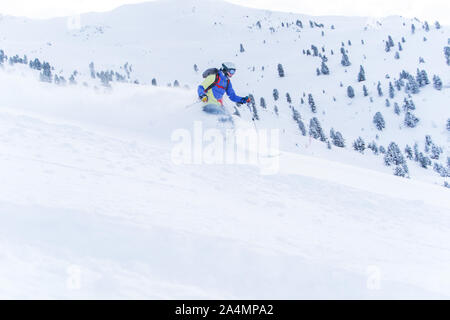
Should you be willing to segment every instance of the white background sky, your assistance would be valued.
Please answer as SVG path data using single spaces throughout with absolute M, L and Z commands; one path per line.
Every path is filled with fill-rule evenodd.
M 450 0 L 226 0 L 226 1 L 251 7 L 309 14 L 314 15 L 352 15 L 381 17 L 391 15 L 402 15 L 408 17 L 416 17 L 433 21 L 438 20 L 443 24 L 450 25 Z M 56 16 L 64 16 L 91 11 L 107 11 L 123 4 L 142 2 L 146 0 L 0 0 L 0 13 L 3 14 L 25 16 L 35 18 L 44 18 Z

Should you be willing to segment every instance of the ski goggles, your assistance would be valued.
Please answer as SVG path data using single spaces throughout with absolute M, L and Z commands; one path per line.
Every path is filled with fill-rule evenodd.
M 230 75 L 234 75 L 236 71 L 235 69 L 229 69 L 228 72 Z

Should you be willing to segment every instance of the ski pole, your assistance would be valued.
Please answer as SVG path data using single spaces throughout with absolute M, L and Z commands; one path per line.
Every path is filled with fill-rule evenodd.
M 256 124 L 254 114 L 253 116 L 253 111 L 250 105 L 250 104 L 247 103 L 247 105 L 249 109 L 249 110 L 252 114 L 252 121 L 254 125 L 256 133 L 257 132 L 258 132 Z

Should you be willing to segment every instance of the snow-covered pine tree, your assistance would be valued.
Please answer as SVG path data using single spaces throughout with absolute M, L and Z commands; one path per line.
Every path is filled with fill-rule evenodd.
M 404 101 L 403 110 L 404 108 L 405 112 L 412 111 L 410 110 L 415 110 L 416 108 L 414 103 L 413 100 L 409 100 L 405 98 Z
M 414 159 L 413 158 L 413 152 L 412 148 L 408 145 L 406 145 L 405 150 L 406 157 L 410 160 Z
M 395 97 L 395 92 L 392 82 L 389 82 L 389 98 L 392 99 Z
M 278 73 L 280 78 L 281 76 L 281 78 L 285 76 L 284 70 L 282 64 L 278 64 Z
M 3 64 L 6 59 L 6 56 L 3 50 L 0 50 L 0 65 L 4 65 Z
M 394 105 L 394 113 L 398 115 L 401 113 L 400 107 L 399 106 L 397 102 L 395 102 Z
M 335 147 L 344 148 L 345 146 L 345 140 L 342 135 L 339 131 L 334 132 L 334 129 L 331 129 L 330 132 L 330 137 L 332 141 L 333 145 L 337 146 Z
M 40 80 L 43 82 L 47 82 L 51 83 L 53 76 L 52 78 L 51 68 L 50 64 L 48 62 L 44 62 L 42 68 L 43 70 L 41 74 L 40 75 Z
M 412 114 L 412 113 L 408 111 L 405 115 L 404 124 L 408 127 L 412 128 L 416 127 L 418 122 L 419 122 L 419 119 Z
M 379 154 L 379 150 L 377 145 L 375 141 L 372 141 L 370 144 L 369 142 L 368 149 L 371 149 L 375 155 L 378 155 Z
M 328 66 L 326 65 L 324 61 L 322 61 L 321 68 L 321 73 L 325 75 L 329 75 L 330 73 Z
M 433 85 L 436 90 L 442 90 L 442 82 L 439 76 L 435 75 L 433 77 Z
M 381 87 L 381 82 L 379 81 L 377 85 L 377 88 L 378 94 L 380 97 L 384 95 L 383 94 Z
M 289 93 L 286 93 L 286 99 L 289 104 L 293 103 L 292 102 L 292 101 L 291 97 Z
M 361 82 L 365 81 L 366 80 L 365 71 L 362 65 L 360 67 L 360 71 L 358 75 L 358 81 Z
M 35 60 L 29 62 L 29 65 L 31 69 L 34 69 L 40 71 L 42 69 L 42 65 L 38 58 L 35 58 Z
M 358 139 L 357 139 L 353 142 L 353 146 L 354 150 L 360 152 L 360 153 L 364 153 L 365 148 L 366 150 L 365 143 L 362 137 L 358 137 Z
M 444 46 L 444 54 L 446 59 L 447 65 L 450 65 L 450 46 L 446 46 L 445 48 Z
M 414 161 L 418 162 L 419 160 L 419 155 L 420 155 L 418 143 L 416 142 L 415 142 L 413 150 L 414 150 Z
M 297 121 L 299 129 L 300 130 L 302 135 L 305 136 L 306 136 L 306 129 L 304 124 L 302 120 L 300 119 Z
M 440 164 L 435 162 L 433 166 L 433 170 L 437 172 L 440 176 L 445 178 L 446 177 L 450 177 L 450 171 L 446 169 L 443 165 Z
M 279 98 L 279 93 L 277 89 L 273 89 L 273 97 L 276 102 Z
M 428 153 L 430 152 L 431 147 L 433 144 L 433 143 L 432 139 L 430 135 L 426 135 L 425 138 L 425 152 Z
M 420 87 L 424 86 L 424 82 L 423 80 L 421 71 L 417 68 L 416 77 L 416 82 L 418 83 L 419 87 Z
M 265 109 L 266 109 L 266 103 L 264 98 L 262 96 L 260 99 L 260 106 Z
M 331 128 L 330 131 L 330 138 L 333 140 L 335 137 L 335 133 L 334 128 Z
M 422 167 L 426 169 L 432 164 L 430 159 L 422 153 L 420 152 L 418 156 L 418 161 L 421 166 Z
M 434 143 L 431 147 L 431 153 L 430 158 L 434 160 L 439 160 L 440 156 L 441 152 L 442 154 L 442 149 L 437 146 Z
M 311 111 L 314 113 L 318 112 L 317 111 L 314 99 L 313 98 L 312 94 L 309 94 L 308 97 L 308 102 L 311 108 Z
M 347 90 L 347 94 L 349 98 L 353 99 L 355 96 L 354 90 L 352 86 L 348 86 Z
M 364 84 L 363 87 L 363 93 L 366 98 L 368 95 L 368 90 L 366 86 Z
M 397 165 L 394 169 L 394 175 L 396 176 L 403 177 L 407 177 L 409 172 L 409 171 L 408 167 L 406 163 L 403 164 L 398 166 Z
M 430 84 L 430 83 L 427 72 L 425 71 L 427 70 L 421 70 L 421 75 L 422 85 L 425 86 L 429 84 Z
M 373 119 L 373 123 L 374 123 L 376 128 L 380 131 L 382 131 L 385 127 L 385 122 L 383 117 L 381 113 L 379 112 L 378 112 L 374 115 Z
M 391 142 L 388 147 L 386 151 L 386 153 L 384 157 L 384 161 L 387 166 L 396 165 L 401 165 L 405 163 L 405 160 L 401 151 L 397 144 L 395 142 Z
M 394 47 L 395 45 L 393 40 L 390 34 L 388 37 L 388 43 L 390 47 Z
M 152 86 L 157 86 L 157 81 L 154 77 L 151 82 L 152 84 Z
M 411 93 L 416 94 L 418 94 L 420 92 L 419 85 L 416 80 L 415 80 L 413 76 L 409 75 L 408 78 L 409 83 L 409 87 L 411 91 Z
M 326 138 L 319 121 L 316 117 L 314 117 L 310 120 L 310 124 L 309 135 L 315 139 L 319 139 L 320 141 L 325 142 L 326 140 Z
M 387 41 L 385 44 L 385 50 L 386 52 L 390 52 L 391 47 Z
M 298 111 L 294 108 L 292 108 L 293 114 L 293 118 L 294 120 L 298 125 L 300 131 L 303 136 L 306 136 L 306 129 L 304 124 Z
M 352 65 L 351 64 L 349 60 L 348 55 L 344 52 L 346 51 L 342 50 L 342 58 L 341 62 L 342 66 L 346 66 L 345 67 Z

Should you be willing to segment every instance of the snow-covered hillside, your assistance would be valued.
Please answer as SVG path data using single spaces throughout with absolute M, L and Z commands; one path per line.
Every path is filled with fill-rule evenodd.
M 444 52 L 450 33 L 447 26 L 437 29 L 433 21 L 425 31 L 422 22 L 395 17 L 377 21 L 362 18 L 312 17 L 244 8 L 220 1 L 202 0 L 168 0 L 121 7 L 111 12 L 37 21 L 13 17 L 0 17 L 0 48 L 7 55 L 0 70 L 0 178 L 2 182 L 0 189 L 0 298 L 428 298 L 450 297 L 450 190 L 444 187 L 449 169 L 450 133 L 446 127 L 450 114 L 449 69 Z M 239 95 L 253 94 L 255 106 L 235 106 L 228 100 L 227 109 L 234 113 L 235 128 L 261 132 L 278 129 L 280 151 L 261 154 L 255 164 L 180 164 L 173 158 L 176 132 L 195 132 L 195 126 L 223 129 L 214 116 L 204 114 L 195 102 L 202 71 L 231 59 L 239 67 L 232 84 Z M 389 153 L 391 141 L 397 144 L 405 161 L 387 166 L 380 145 Z M 368 148 L 362 154 L 351 147 L 358 137 L 377 145 L 377 155 Z M 329 132 L 332 128 L 345 138 L 345 148 L 336 146 Z M 404 120 L 408 111 L 420 120 L 414 128 L 407 127 Z M 386 126 L 379 131 L 372 119 L 380 111 Z M 417 143 L 417 152 L 409 159 L 404 147 Z M 441 91 L 433 87 L 433 74 L 441 77 Z M 426 85 L 423 72 L 416 80 L 416 69 L 425 70 L 430 83 Z M 351 65 L 343 67 L 341 46 Z M 392 175 L 394 167 L 401 171 L 409 179 Z M 357 80 L 362 65 L 366 81 Z M 354 88 L 355 98 L 348 97 L 348 86 Z M 386 50 L 390 35 L 395 46 Z M 279 75 L 278 64 L 284 69 L 284 78 Z M 311 94 L 317 112 L 308 101 Z M 252 149 L 243 143 L 237 149 Z M 415 89 L 414 84 L 423 80 L 423 85 Z M 377 94 L 379 81 L 383 96 Z M 369 96 L 363 96 L 363 84 Z
M 75 82 L 88 84 L 91 72 L 99 74 L 108 86 L 111 80 L 150 83 L 177 85 L 194 89 L 201 80 L 201 72 L 208 67 L 218 66 L 224 61 L 233 60 L 240 70 L 232 82 L 240 95 L 253 94 L 261 127 L 278 127 L 284 130 L 282 145 L 290 150 L 304 153 L 305 139 L 293 118 L 294 114 L 305 129 L 304 134 L 309 137 L 310 120 L 315 117 L 323 132 L 317 138 L 334 143 L 329 130 L 342 133 L 347 149 L 353 149 L 353 144 L 359 137 L 363 139 L 367 153 L 377 153 L 378 163 L 383 166 L 384 152 L 394 141 L 406 159 L 403 175 L 424 179 L 443 185 L 448 174 L 449 134 L 449 69 L 444 51 L 450 37 L 449 28 L 430 22 L 393 17 L 378 21 L 360 18 L 312 17 L 244 8 L 220 1 L 196 0 L 182 1 L 166 0 L 122 7 L 109 13 L 86 14 L 79 17 L 37 21 L 4 16 L 0 22 L 2 38 L 1 47 L 10 57 L 27 55 L 28 61 L 38 58 L 49 62 L 54 69 L 51 76 L 63 76 L 67 82 L 72 75 Z M 441 81 L 440 91 L 433 87 L 435 74 Z M 343 51 L 351 64 L 345 68 L 342 64 Z M 364 70 L 366 80 L 358 82 L 361 65 Z M 283 66 L 285 77 L 279 77 L 278 64 Z M 354 90 L 355 98 L 348 98 L 349 86 Z M 374 122 L 375 115 L 382 121 L 378 129 Z M 190 104 L 195 98 L 195 92 L 185 103 Z M 275 102 L 274 89 L 279 97 Z M 310 100 L 315 104 L 315 110 L 310 105 Z M 408 157 L 406 148 L 412 151 Z

